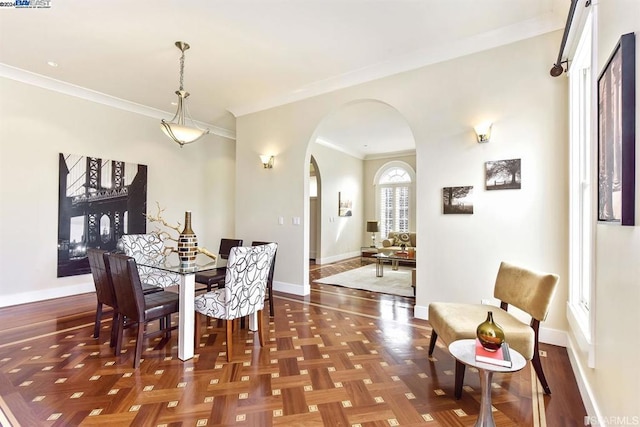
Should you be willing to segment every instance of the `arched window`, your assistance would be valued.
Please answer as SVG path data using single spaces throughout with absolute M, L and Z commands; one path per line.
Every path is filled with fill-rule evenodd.
M 410 231 L 411 206 L 413 187 L 413 172 L 408 165 L 400 162 L 391 162 L 380 169 L 376 177 L 376 186 L 378 210 L 378 217 L 380 224 L 380 232 L 382 238 L 386 238 L 390 231 Z

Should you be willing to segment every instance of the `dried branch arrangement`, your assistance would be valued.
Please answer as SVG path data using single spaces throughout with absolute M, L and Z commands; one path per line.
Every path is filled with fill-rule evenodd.
M 161 208 L 158 202 L 156 202 L 157 208 L 157 215 L 145 214 L 146 218 L 153 223 L 158 223 L 166 228 L 170 229 L 178 233 L 178 237 L 181 233 L 183 228 L 181 223 L 177 222 L 175 226 L 170 224 L 161 216 L 165 209 Z M 167 231 L 163 230 L 156 226 L 155 230 L 150 232 L 157 235 L 163 240 L 166 241 L 168 240 L 176 243 L 176 247 L 170 246 L 165 246 L 165 256 L 173 252 L 177 253 L 177 246 L 178 238 L 175 238 Z M 197 252 L 207 256 L 215 261 L 217 259 L 217 255 L 202 247 L 197 247 Z

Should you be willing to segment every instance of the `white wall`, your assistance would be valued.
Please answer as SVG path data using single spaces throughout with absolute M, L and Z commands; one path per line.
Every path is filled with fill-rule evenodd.
M 435 99 L 435 107 L 423 114 L 419 128 L 414 129 L 417 141 L 418 195 L 418 238 L 420 250 L 417 275 L 417 312 L 421 313 L 433 300 L 480 303 L 481 299 L 492 297 L 496 274 L 501 261 L 510 261 L 533 269 L 560 274 L 560 284 L 546 321 L 542 324 L 544 341 L 564 344 L 565 318 L 565 302 L 567 298 L 568 204 L 567 186 L 568 142 L 566 80 L 549 77 L 548 65 L 557 53 L 560 34 L 555 33 L 434 66 L 421 81 L 425 86 L 424 92 Z M 522 189 L 485 191 L 485 161 L 515 158 L 522 160 Z M 474 215 L 442 215 L 442 187 L 474 186 Z M 490 143 L 477 144 L 472 126 L 485 120 L 494 122 Z
M 592 425 L 636 425 L 640 423 L 640 371 L 636 368 L 640 357 L 640 341 L 637 336 L 640 323 L 640 216 L 640 152 L 638 144 L 640 130 L 640 2 L 633 0 L 601 0 L 593 4 L 597 18 L 597 69 L 599 74 L 621 36 L 629 32 L 636 32 L 636 182 L 635 227 L 597 224 L 596 229 L 595 294 L 594 308 L 595 312 L 595 368 L 588 367 L 587 354 L 580 351 L 575 335 L 570 337 L 574 369 L 584 382 L 584 393 L 590 415 L 600 417 L 593 420 Z
M 417 238 L 420 243 L 416 315 L 424 317 L 429 303 L 438 300 L 478 302 L 491 295 L 500 260 L 519 262 L 529 267 L 560 274 L 561 282 L 548 319 L 544 324 L 547 340 L 562 342 L 566 328 L 565 303 L 567 296 L 567 110 L 566 81 L 549 77 L 549 64 L 557 54 L 561 31 L 476 54 L 239 118 L 237 122 L 237 150 L 238 229 L 273 230 L 277 214 L 306 216 L 308 146 L 323 119 L 347 103 L 370 98 L 387 103 L 406 118 L 416 140 L 417 196 Z M 290 292 L 308 293 L 308 231 L 290 225 L 289 219 L 273 232 L 286 246 L 285 263 L 279 265 L 275 281 L 284 280 Z M 487 192 L 483 189 L 485 160 L 522 158 L 523 189 Z M 476 191 L 475 215 L 441 215 L 442 186 L 473 185 Z M 276 174 L 266 176 L 251 159 L 271 145 L 277 147 Z M 473 126 L 487 118 L 495 122 L 492 142 L 479 146 L 475 141 Z
M 321 215 L 319 219 L 321 227 L 321 253 L 317 263 L 323 264 L 359 255 L 362 244 L 362 231 L 364 227 L 363 213 L 364 203 L 362 187 L 363 161 L 354 157 L 319 144 L 313 143 L 311 147 L 311 155 L 315 158 L 322 181 L 321 190 Z M 353 200 L 353 216 L 347 217 L 338 216 L 338 192 L 352 196 Z
M 0 209 L 0 307 L 94 290 L 90 274 L 56 279 L 58 200 L 58 153 L 67 153 L 93 156 L 148 165 L 147 203 L 149 212 L 155 212 L 156 200 L 165 208 L 164 216 L 167 220 L 184 223 L 184 210 L 193 210 L 193 227 L 202 246 L 217 252 L 220 237 L 228 230 L 234 230 L 234 196 L 235 142 L 210 135 L 196 144 L 181 149 L 160 131 L 158 120 L 0 77 Z

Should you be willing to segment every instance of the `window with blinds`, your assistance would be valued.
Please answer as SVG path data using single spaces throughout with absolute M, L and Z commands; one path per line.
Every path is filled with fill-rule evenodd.
M 380 207 L 379 214 L 381 230 L 380 231 L 383 238 L 387 236 L 390 231 L 409 231 L 410 197 L 410 191 L 411 179 L 409 173 L 401 167 L 394 167 L 387 170 L 380 178 L 378 182 Z

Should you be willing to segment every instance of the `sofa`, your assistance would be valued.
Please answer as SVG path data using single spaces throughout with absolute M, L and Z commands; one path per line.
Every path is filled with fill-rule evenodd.
M 382 247 L 378 247 L 378 253 L 391 254 L 402 249 L 401 244 L 405 244 L 407 248 L 416 248 L 416 232 L 395 232 L 391 231 L 393 232 L 389 232 L 387 238 L 382 241 Z

